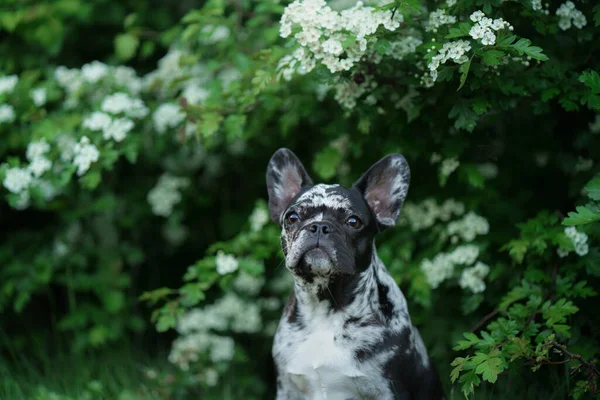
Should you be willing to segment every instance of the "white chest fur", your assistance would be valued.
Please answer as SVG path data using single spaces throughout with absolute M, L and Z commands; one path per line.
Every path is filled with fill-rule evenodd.
M 371 362 L 358 362 L 355 357 L 356 343 L 366 342 L 356 335 L 360 332 L 348 332 L 344 327 L 345 318 L 341 316 L 330 317 L 321 316 L 312 320 L 310 326 L 300 331 L 284 325 L 277 334 L 285 337 L 285 345 L 276 339 L 276 346 L 287 345 L 284 355 L 280 355 L 278 362 L 282 378 L 287 380 L 297 393 L 301 393 L 303 399 L 312 400 L 383 399 L 389 398 L 388 386 L 382 376 L 381 365 Z

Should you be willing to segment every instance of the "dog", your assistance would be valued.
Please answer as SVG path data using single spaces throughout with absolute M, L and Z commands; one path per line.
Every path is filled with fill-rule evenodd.
M 283 148 L 275 152 L 269 163 L 266 175 L 270 218 L 282 227 L 281 242 L 286 267 L 294 277 L 294 289 L 286 305 L 275 336 L 272 351 L 277 373 L 277 400 L 333 400 L 444 399 L 441 383 L 417 329 L 411 323 L 405 297 L 377 255 L 374 240 L 377 233 L 395 225 L 409 187 L 410 171 L 405 158 L 399 154 L 388 155 L 376 163 L 349 188 L 338 185 L 314 184 L 300 161 L 291 150 Z

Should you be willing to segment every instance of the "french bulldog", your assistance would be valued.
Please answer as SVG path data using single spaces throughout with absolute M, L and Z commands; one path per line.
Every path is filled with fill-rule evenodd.
M 406 159 L 401 154 L 391 154 L 378 161 L 349 188 L 340 185 L 314 184 L 302 164 L 292 151 L 282 147 L 270 159 L 266 175 L 271 219 L 282 227 L 281 244 L 287 268 L 293 276 L 295 283 L 276 332 L 272 352 L 277 372 L 277 400 L 333 400 L 444 399 L 441 383 L 417 329 L 412 325 L 405 297 L 377 255 L 374 240 L 377 233 L 395 225 L 409 188 L 410 172 Z

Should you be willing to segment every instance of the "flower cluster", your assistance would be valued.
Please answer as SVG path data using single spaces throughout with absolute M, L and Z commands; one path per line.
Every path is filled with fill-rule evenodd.
M 0 124 L 5 123 L 13 123 L 16 118 L 16 117 L 14 109 L 11 105 L 7 104 L 4 104 L 0 105 Z
M 229 254 L 225 254 L 223 251 L 219 250 L 217 253 L 215 260 L 216 264 L 216 269 L 219 274 L 223 275 L 231 273 L 237 270 L 239 263 L 237 259 L 233 255 Z
M 267 210 L 263 207 L 257 206 L 253 211 L 249 218 L 251 230 L 255 232 L 260 231 L 269 220 L 269 215 Z
M 565 228 L 564 232 L 566 236 L 570 239 L 574 247 L 576 254 L 580 256 L 585 256 L 589 250 L 589 246 L 587 242 L 588 238 L 587 234 L 582 232 L 578 232 L 575 227 L 572 226 Z M 566 256 L 570 253 L 571 250 L 560 247 L 557 251 L 558 255 L 562 258 Z
M 547 3 L 545 3 L 545 8 L 542 4 L 542 0 L 531 0 L 531 6 L 534 11 L 542 12 L 546 15 L 549 15 L 550 11 L 548 10 L 549 4 Z
M 104 112 L 115 115 L 123 114 L 128 117 L 138 119 L 146 117 L 148 115 L 149 111 L 142 100 L 138 98 L 132 98 L 126 93 L 118 92 L 104 98 L 101 108 Z
M 259 304 L 253 303 L 248 303 L 234 293 L 228 293 L 214 303 L 203 308 L 189 311 L 180 318 L 177 325 L 177 329 L 181 336 L 173 342 L 169 360 L 184 370 L 189 369 L 190 364 L 199 360 L 201 354 L 206 353 L 212 363 L 230 362 L 234 354 L 234 342 L 232 338 L 214 333 L 215 332 L 223 332 L 229 329 L 238 333 L 259 333 L 263 327 Z
M 440 174 L 445 177 L 449 176 L 460 166 L 460 162 L 455 158 L 448 158 L 450 159 L 445 159 L 441 162 L 440 169 Z
M 74 146 L 73 151 L 74 156 L 73 159 L 73 163 L 77 168 L 77 175 L 81 176 L 89 169 L 92 163 L 98 161 L 99 157 L 99 152 L 95 145 L 90 142 L 89 137 L 83 136 L 78 143 Z
M 367 52 L 368 44 L 374 41 L 370 36 L 374 34 L 380 26 L 390 31 L 396 30 L 403 18 L 400 13 L 394 14 L 390 11 L 382 11 L 366 6 L 360 1 L 352 8 L 339 12 L 331 9 L 324 0 L 296 0 L 286 7 L 281 20 L 280 34 L 283 39 L 293 35 L 301 47 L 291 55 L 283 57 L 278 65 L 279 75 L 289 81 L 294 71 L 305 73 L 312 71 L 318 61 L 327 67 L 332 73 L 349 70 Z
M 6 76 L 0 77 L 0 95 L 2 95 L 6 93 L 9 94 L 13 92 L 19 80 L 18 76 L 16 75 L 8 75 L 10 76 Z
M 46 101 L 46 97 L 47 93 L 45 88 L 35 88 L 37 89 L 32 89 L 30 92 L 30 96 L 32 100 L 37 107 L 41 107 L 45 105 Z
M 424 274 L 430 286 L 435 289 L 444 281 L 453 276 L 455 265 L 472 265 L 476 260 L 479 255 L 479 250 L 477 246 L 471 245 L 457 246 L 451 253 L 440 253 L 435 256 L 433 260 L 424 259 L 419 267 Z
M 507 22 L 501 18 L 492 20 L 491 18 L 486 17 L 482 11 L 477 11 L 471 14 L 470 18 L 475 24 L 471 29 L 469 33 L 472 38 L 477 40 L 481 39 L 481 44 L 486 45 L 491 45 L 495 44 L 496 38 L 494 31 L 498 31 L 504 29 L 508 29 L 512 31 L 514 28 Z
M 446 10 L 442 9 L 438 9 L 430 13 L 428 22 L 427 22 L 425 30 L 435 32 L 443 25 L 447 25 L 456 23 L 456 17 L 451 15 L 446 15 Z
M 451 199 L 447 199 L 439 207 L 434 199 L 427 199 L 420 204 L 416 204 L 409 202 L 405 203 L 400 219 L 399 223 L 403 225 L 409 225 L 413 231 L 417 231 L 429 228 L 438 220 L 446 221 L 450 220 L 453 215 L 458 216 L 462 215 L 465 211 L 464 204 Z
M 110 115 L 100 112 L 94 112 L 84 120 L 82 126 L 93 131 L 102 131 L 103 135 L 103 138 L 107 140 L 112 138 L 116 142 L 120 142 L 124 140 L 129 132 L 134 128 L 134 122 L 128 118 L 117 118 L 113 120 Z
M 414 36 L 408 36 L 399 40 L 390 42 L 390 48 L 387 53 L 393 59 L 401 61 L 408 55 L 416 52 L 417 47 L 419 47 L 423 42 L 422 40 Z
M 571 1 L 566 1 L 557 9 L 556 14 L 559 18 L 558 27 L 564 31 L 570 29 L 573 25 L 579 29 L 581 29 L 587 25 L 587 20 L 584 14 L 580 11 L 576 9 L 575 4 Z
M 476 235 L 486 235 L 489 231 L 489 224 L 487 220 L 471 211 L 462 218 L 458 220 L 450 222 L 447 227 L 447 233 L 450 235 L 458 235 L 465 241 L 469 242 L 475 239 Z
M 180 190 L 188 186 L 189 186 L 189 179 L 184 177 L 177 177 L 173 176 L 168 173 L 164 173 L 159 179 L 157 184 L 148 194 L 147 199 L 152 208 L 153 214 L 160 216 L 167 217 L 172 213 L 174 206 L 180 202 L 182 197 Z
M 477 262 L 473 267 L 465 269 L 462 273 L 459 280 L 459 286 L 464 289 L 470 289 L 474 293 L 480 293 L 484 291 L 486 287 L 485 283 L 483 280 L 488 274 L 490 270 L 489 266 L 481 262 Z
M 178 126 L 185 118 L 185 114 L 177 104 L 171 103 L 166 103 L 160 105 L 154 112 L 152 117 L 155 129 L 160 134 L 164 134 L 168 128 L 174 128 Z
M 469 42 L 465 40 L 456 41 L 445 43 L 435 56 L 434 55 L 428 65 L 429 75 L 433 83 L 437 79 L 438 73 L 438 68 L 443 64 L 450 60 L 458 64 L 462 64 L 468 61 L 467 52 L 472 48 Z
M 262 288 L 266 280 L 262 277 L 256 277 L 249 274 L 243 271 L 241 271 L 238 275 L 233 282 L 233 287 L 239 292 L 254 296 L 258 294 Z

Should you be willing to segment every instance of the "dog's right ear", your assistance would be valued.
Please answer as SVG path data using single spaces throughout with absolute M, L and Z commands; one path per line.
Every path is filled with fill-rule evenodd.
M 272 220 L 280 225 L 281 221 L 281 215 L 287 207 L 291 199 L 297 195 L 303 186 L 312 185 L 312 181 L 302 164 L 295 154 L 290 150 L 286 148 L 281 148 L 274 153 L 269 162 L 266 176 L 269 199 L 269 211 Z

